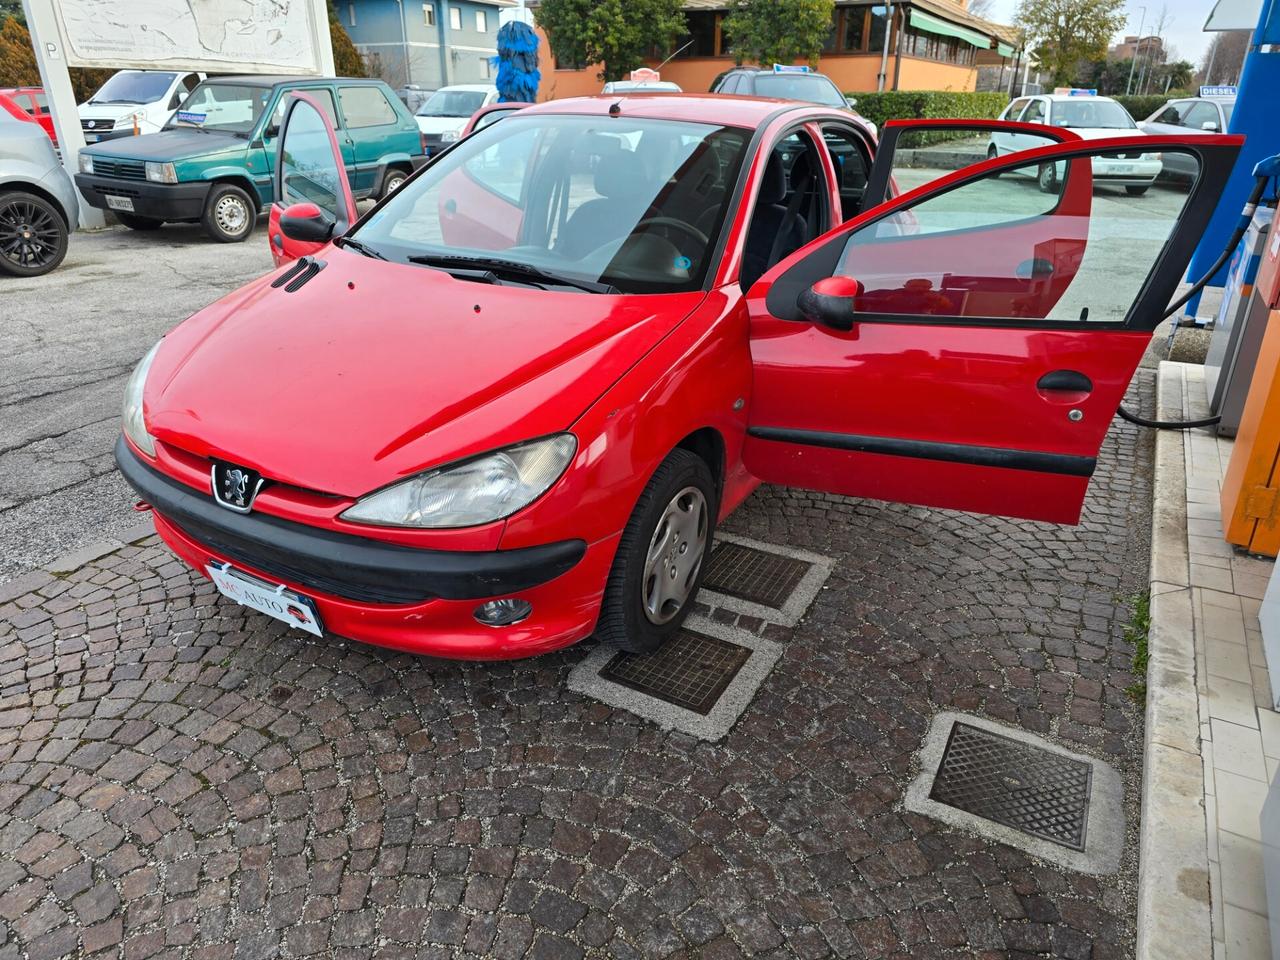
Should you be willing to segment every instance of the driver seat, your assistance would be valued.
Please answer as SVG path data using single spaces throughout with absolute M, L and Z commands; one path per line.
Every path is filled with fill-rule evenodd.
M 648 187 L 649 176 L 639 156 L 631 150 L 620 150 L 599 156 L 593 178 L 595 192 L 600 195 L 579 205 L 567 220 L 555 244 L 556 251 L 568 259 L 577 260 L 602 247 L 628 236 L 643 217 L 653 197 Z
M 810 157 L 811 151 L 807 149 L 797 155 L 790 172 L 790 186 L 780 151 L 776 150 L 771 154 L 766 166 L 747 234 L 740 276 L 740 285 L 745 291 L 771 267 L 814 237 L 813 226 L 808 219 L 812 211 L 811 194 L 816 172 Z

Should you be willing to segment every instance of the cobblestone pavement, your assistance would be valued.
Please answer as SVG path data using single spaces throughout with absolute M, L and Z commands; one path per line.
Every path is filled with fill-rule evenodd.
M 565 690 L 566 674 L 585 649 L 512 664 L 452 664 L 305 636 L 216 598 L 213 589 L 149 538 L 60 577 L 41 575 L 0 590 L 0 960 L 87 956 L 227 958 L 636 957 L 1118 957 L 1132 953 L 1133 851 L 1119 877 L 1073 875 L 996 844 L 903 812 L 899 802 L 931 715 L 946 707 L 1015 723 L 1106 759 L 1127 778 L 1131 822 L 1140 767 L 1141 715 L 1125 695 L 1130 651 L 1121 636 L 1129 614 L 1118 598 L 1144 584 L 1150 496 L 1150 439 L 1119 423 L 1109 437 L 1081 527 L 1058 528 L 764 488 L 728 524 L 735 531 L 832 555 L 837 567 L 806 621 L 790 633 L 768 628 L 786 651 L 737 726 L 717 745 L 670 733 Z

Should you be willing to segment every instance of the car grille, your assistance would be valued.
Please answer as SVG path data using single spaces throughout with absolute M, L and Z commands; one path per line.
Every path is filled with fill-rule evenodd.
M 1137 160 L 1141 158 L 1143 154 L 1134 152 L 1136 153 L 1108 153 L 1099 155 L 1103 158 L 1115 160 Z
M 112 119 L 81 119 L 81 125 L 83 130 L 95 133 L 99 133 L 112 130 L 116 121 Z
M 94 156 L 93 162 L 95 175 L 120 179 L 141 181 L 145 180 L 145 166 L 143 161 L 104 158 Z

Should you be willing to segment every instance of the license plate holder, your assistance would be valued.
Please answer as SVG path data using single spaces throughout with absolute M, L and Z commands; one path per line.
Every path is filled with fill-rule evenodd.
M 268 582 L 236 569 L 229 564 L 213 562 L 206 567 L 207 573 L 221 594 L 238 603 L 279 620 L 290 626 L 320 637 L 324 636 L 323 624 L 313 600 L 281 585 Z
M 132 198 L 113 195 L 105 194 L 105 199 L 107 204 L 110 209 L 128 212 L 134 212 L 134 204 Z

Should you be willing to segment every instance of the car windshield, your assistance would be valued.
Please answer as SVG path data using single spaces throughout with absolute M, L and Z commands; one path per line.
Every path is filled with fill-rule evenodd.
M 246 135 L 253 130 L 270 96 L 271 90 L 265 87 L 207 81 L 202 83 L 189 95 L 166 125 L 165 130 L 184 127 Z
M 761 73 L 756 75 L 755 94 L 759 96 L 804 101 L 830 106 L 843 107 L 847 106 L 847 102 L 830 80 L 824 76 L 811 74 Z
M 1136 124 L 1124 108 L 1114 101 L 1081 98 L 1079 99 L 1055 102 L 1052 107 L 1052 125 L 1071 128 L 1116 129 L 1134 129 Z
M 417 111 L 417 116 L 460 117 L 469 117 L 483 105 L 486 94 L 482 91 L 450 90 L 438 90 Z
M 119 103 L 142 104 L 150 103 L 164 98 L 175 78 L 175 73 L 142 71 L 121 71 L 114 74 L 90 99 L 89 103 Z
M 353 233 L 366 252 L 400 262 L 417 262 L 473 279 L 633 293 L 664 293 L 699 289 L 709 269 L 750 132 L 719 125 L 621 117 L 524 115 L 520 112 L 467 138 L 398 190 Z

